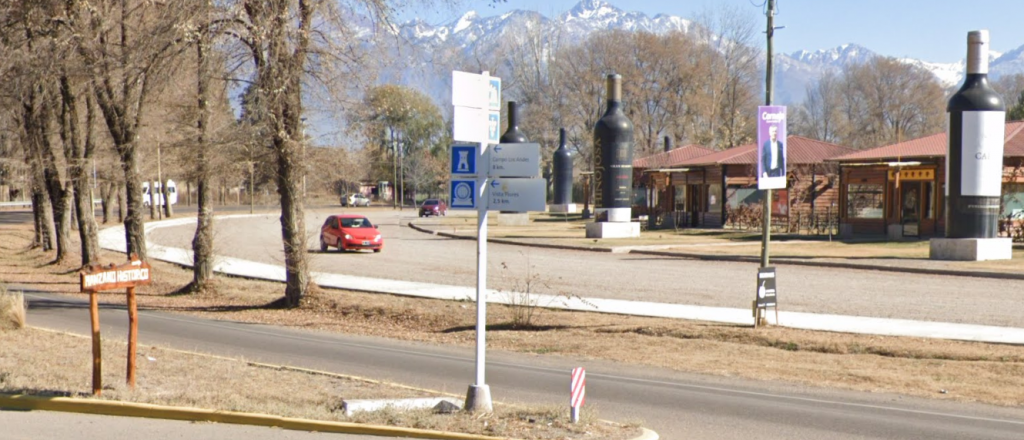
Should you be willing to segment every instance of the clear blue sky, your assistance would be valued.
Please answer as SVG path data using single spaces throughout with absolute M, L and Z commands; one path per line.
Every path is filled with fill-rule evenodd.
M 967 31 L 987 28 L 990 32 L 992 50 L 1007 52 L 1024 44 L 1024 0 L 777 0 L 776 26 L 787 27 L 776 33 L 776 52 L 788 53 L 803 49 L 810 50 L 826 49 L 849 43 L 857 43 L 882 55 L 915 58 L 931 62 L 955 62 L 965 57 Z M 513 9 L 534 10 L 552 18 L 578 4 L 578 0 L 512 0 L 496 5 L 487 0 L 462 0 L 454 9 L 436 5 L 428 11 L 409 10 L 402 13 L 402 20 L 418 16 L 434 24 L 446 23 L 459 18 L 465 11 L 476 10 L 483 16 L 499 15 Z M 738 8 L 755 16 L 763 27 L 762 0 L 604 0 L 618 8 L 629 11 L 639 11 L 651 16 L 661 13 L 692 19 L 704 10 L 722 5 Z

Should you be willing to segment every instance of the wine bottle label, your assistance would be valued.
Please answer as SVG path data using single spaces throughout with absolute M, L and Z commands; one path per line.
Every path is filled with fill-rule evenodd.
M 961 196 L 976 196 L 999 197 L 1001 193 L 1003 146 L 1004 140 L 1005 112 L 999 111 L 970 111 L 962 113 L 961 160 Z

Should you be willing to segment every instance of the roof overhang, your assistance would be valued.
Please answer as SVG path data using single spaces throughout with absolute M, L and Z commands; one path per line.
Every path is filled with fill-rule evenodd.
M 653 169 L 643 170 L 644 173 L 653 173 L 657 172 L 661 173 L 680 172 L 685 172 L 690 171 L 690 168 L 663 168 L 661 169 Z
M 883 161 L 879 161 L 877 162 L 853 162 L 849 163 L 839 162 L 840 166 L 864 167 L 869 166 L 886 166 L 895 168 L 895 167 L 918 166 L 923 164 L 919 161 L 893 161 L 889 162 Z

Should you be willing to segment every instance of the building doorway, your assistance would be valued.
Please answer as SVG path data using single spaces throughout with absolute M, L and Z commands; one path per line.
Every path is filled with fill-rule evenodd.
M 900 190 L 900 219 L 904 237 L 920 237 L 920 230 L 923 207 L 922 196 L 922 182 L 918 181 L 907 181 L 902 183 Z

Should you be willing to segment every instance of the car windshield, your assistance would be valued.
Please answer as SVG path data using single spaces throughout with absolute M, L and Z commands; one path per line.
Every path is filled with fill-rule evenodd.
M 430 199 L 424 201 L 424 206 L 434 205 L 438 205 L 438 200 Z
M 368 219 L 364 218 L 341 218 L 341 226 L 344 228 L 372 228 L 373 226 Z

